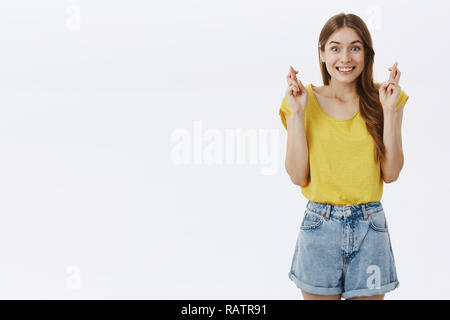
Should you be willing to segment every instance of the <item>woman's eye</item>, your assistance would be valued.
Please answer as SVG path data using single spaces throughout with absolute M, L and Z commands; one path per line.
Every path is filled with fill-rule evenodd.
M 360 47 L 356 46 L 351 49 L 357 48 L 359 50 L 355 50 L 357 51 L 361 50 Z M 338 49 L 338 47 L 332 47 L 331 50 L 335 52 L 337 51 L 333 50 L 334 49 Z

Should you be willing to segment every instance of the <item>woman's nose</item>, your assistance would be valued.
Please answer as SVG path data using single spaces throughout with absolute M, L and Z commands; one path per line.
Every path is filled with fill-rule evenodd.
M 350 58 L 351 54 L 349 52 L 343 51 L 341 58 L 341 62 L 344 63 L 346 63 L 350 61 Z
M 347 62 L 349 59 L 349 54 L 347 53 L 343 53 L 341 57 L 342 62 Z

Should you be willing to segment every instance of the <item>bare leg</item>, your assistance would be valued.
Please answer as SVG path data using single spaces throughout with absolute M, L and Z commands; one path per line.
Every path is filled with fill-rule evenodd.
M 341 300 L 341 294 L 331 295 L 319 295 L 310 293 L 303 290 L 301 290 L 304 300 Z
M 386 294 L 382 294 L 378 295 L 368 296 L 354 297 L 346 299 L 344 300 L 384 300 L 384 295 Z

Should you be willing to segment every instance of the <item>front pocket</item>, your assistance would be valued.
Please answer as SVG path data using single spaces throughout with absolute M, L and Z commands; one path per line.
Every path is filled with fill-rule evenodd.
M 301 230 L 313 230 L 318 228 L 323 222 L 324 218 L 320 215 L 306 210 L 304 214 L 304 217 L 300 227 Z
M 385 215 L 384 210 L 383 210 L 370 214 L 369 219 L 369 224 L 372 229 L 379 232 L 388 232 L 388 227 Z

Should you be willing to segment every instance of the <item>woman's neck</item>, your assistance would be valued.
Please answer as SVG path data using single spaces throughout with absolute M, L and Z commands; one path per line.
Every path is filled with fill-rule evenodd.
M 326 86 L 327 90 L 326 95 L 330 98 L 335 99 L 341 102 L 350 102 L 355 100 L 359 98 L 356 87 L 356 81 L 349 83 L 341 82 L 331 79 L 329 85 Z

